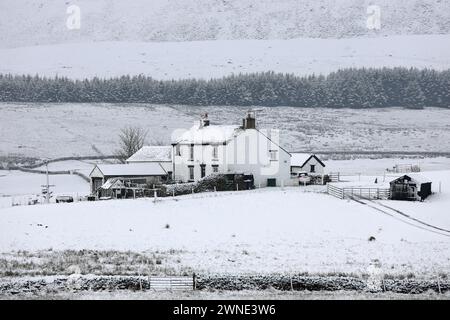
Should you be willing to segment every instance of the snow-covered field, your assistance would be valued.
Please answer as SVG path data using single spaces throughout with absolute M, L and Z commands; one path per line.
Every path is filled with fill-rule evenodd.
M 32 194 L 41 194 L 41 185 L 46 184 L 46 175 L 42 174 L 28 173 L 15 170 L 7 171 L 9 170 L 0 170 L 0 196 Z M 55 186 L 53 189 L 55 194 L 66 193 L 75 193 L 79 192 L 81 196 L 89 192 L 89 184 L 77 175 L 50 175 L 50 183 Z
M 203 112 L 208 112 L 212 122 L 218 124 L 240 124 L 247 110 L 240 107 L 204 107 L 134 104 L 50 104 L 32 103 L 28 104 L 0 103 L 0 158 L 17 155 L 23 157 L 53 158 L 80 155 L 90 155 L 113 154 L 117 147 L 119 130 L 127 125 L 140 126 L 149 130 L 148 139 L 149 144 L 158 142 L 169 143 L 173 131 L 178 128 L 189 129 Z M 281 144 L 290 151 L 320 150 L 339 151 L 381 151 L 438 151 L 445 152 L 450 150 L 450 109 L 429 108 L 422 110 L 406 110 L 397 108 L 366 110 L 344 109 L 311 109 L 287 107 L 275 107 L 273 108 L 260 108 L 257 121 L 260 128 L 276 128 L 281 130 Z
M 45 76 L 66 76 L 70 78 L 86 78 L 144 74 L 157 79 L 200 78 L 206 79 L 220 77 L 234 73 L 242 73 L 272 71 L 301 75 L 324 74 L 343 68 L 358 67 L 406 67 L 429 68 L 439 70 L 448 69 L 450 65 L 450 34 L 441 35 L 409 35 L 332 39 L 310 39 L 306 38 L 287 40 L 237 40 L 174 42 L 94 42 L 48 45 L 0 49 L 0 73 L 25 74 Z
M 149 199 L 108 201 L 102 202 L 82 202 L 71 204 L 26 206 L 0 209 L 0 252 L 6 253 L 21 250 L 36 252 L 45 250 L 60 251 L 71 249 L 113 250 L 143 252 L 159 252 L 163 255 L 161 266 L 173 270 L 195 270 L 204 272 L 241 273 L 306 272 L 313 274 L 339 272 L 359 274 L 367 273 L 372 264 L 379 264 L 383 273 L 396 275 L 410 273 L 418 275 L 432 276 L 439 273 L 447 274 L 450 266 L 450 254 L 449 237 L 418 228 L 350 200 L 341 200 L 322 193 L 305 192 L 302 188 L 256 190 L 248 192 L 207 193 L 171 198 L 165 198 L 156 203 Z M 411 215 L 450 230 L 450 219 L 446 211 L 450 203 L 450 171 L 426 173 L 435 181 L 443 180 L 442 193 L 434 195 L 424 202 L 409 203 L 390 201 L 389 205 L 400 209 Z M 375 241 L 367 240 L 373 236 Z

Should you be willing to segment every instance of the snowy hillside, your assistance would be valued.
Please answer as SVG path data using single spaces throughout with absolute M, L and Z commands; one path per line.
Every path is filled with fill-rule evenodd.
M 209 41 L 189 42 L 97 42 L 0 49 L 0 73 L 27 74 L 35 74 L 52 76 L 57 75 L 73 78 L 110 77 L 114 76 L 143 74 L 159 79 L 186 78 L 213 78 L 236 73 L 246 73 L 272 70 L 276 72 L 291 73 L 305 75 L 331 72 L 340 68 L 357 67 L 394 67 L 398 66 L 423 68 L 446 69 L 450 67 L 450 34 L 448 35 L 396 36 L 370 38 L 326 39 L 258 40 Z
M 2 0 L 0 4 L 0 35 L 2 47 L 37 45 L 56 43 L 93 41 L 180 41 L 228 39 L 289 39 L 301 37 L 348 37 L 373 34 L 366 28 L 367 8 L 374 1 L 366 0 L 163 0 L 94 0 L 59 1 L 55 0 Z M 375 4 L 381 8 L 381 29 L 378 33 L 383 35 L 404 34 L 427 34 L 450 33 L 450 0 L 377 0 Z M 81 30 L 72 30 L 66 29 L 67 7 L 74 4 L 81 8 Z
M 167 105 L 133 104 L 56 104 L 34 103 L 23 104 L 1 103 L 0 132 L 0 156 L 9 157 L 15 155 L 23 157 L 54 158 L 58 157 L 112 154 L 117 148 L 119 128 L 129 125 L 140 126 L 149 130 L 148 139 L 149 144 L 160 142 L 169 143 L 173 131 L 180 128 L 189 129 L 201 114 L 208 113 L 213 124 L 240 124 L 245 113 L 243 107 L 202 107 Z M 265 107 L 258 113 L 258 127 L 263 128 L 278 128 L 282 130 L 281 143 L 287 150 L 300 151 L 310 150 L 349 151 L 361 150 L 372 151 L 438 151 L 445 152 L 450 150 L 449 109 L 429 108 L 422 110 L 405 110 L 397 108 L 367 110 L 363 109 L 332 109 L 320 108 L 307 110 L 293 107 Z

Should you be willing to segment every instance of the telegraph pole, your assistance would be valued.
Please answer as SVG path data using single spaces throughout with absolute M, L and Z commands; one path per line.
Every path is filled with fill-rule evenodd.
M 46 184 L 41 186 L 42 188 L 42 192 L 45 196 L 45 203 L 50 203 L 50 195 L 51 197 L 50 187 L 52 187 L 55 185 L 50 185 L 49 182 L 49 177 L 48 164 L 48 160 L 46 163 Z

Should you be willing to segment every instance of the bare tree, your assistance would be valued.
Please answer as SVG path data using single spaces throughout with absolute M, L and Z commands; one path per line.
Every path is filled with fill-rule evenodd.
M 116 153 L 121 160 L 125 160 L 135 153 L 144 146 L 145 141 L 147 137 L 148 131 L 140 127 L 136 127 L 128 126 L 129 127 L 122 128 L 119 135 L 119 148 Z

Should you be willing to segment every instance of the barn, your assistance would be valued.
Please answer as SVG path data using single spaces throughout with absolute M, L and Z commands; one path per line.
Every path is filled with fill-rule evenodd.
M 103 191 L 103 194 L 109 194 L 114 190 L 118 190 L 140 186 L 156 184 L 166 181 L 168 177 L 168 173 L 164 169 L 159 163 L 132 163 L 128 164 L 97 164 L 91 172 L 89 176 L 91 181 L 91 193 L 98 195 L 98 191 Z
M 160 164 L 167 173 L 171 176 L 173 169 L 172 146 L 144 146 L 126 160 L 126 163 L 156 163 Z
M 296 175 L 301 172 L 305 172 L 312 176 L 316 175 L 321 177 L 324 173 L 325 164 L 314 154 L 304 153 L 291 153 L 291 174 Z
M 395 179 L 390 182 L 390 198 L 393 200 L 420 200 L 422 201 L 426 198 L 432 193 L 431 188 L 432 182 L 428 179 L 420 175 L 411 173 L 403 175 Z

